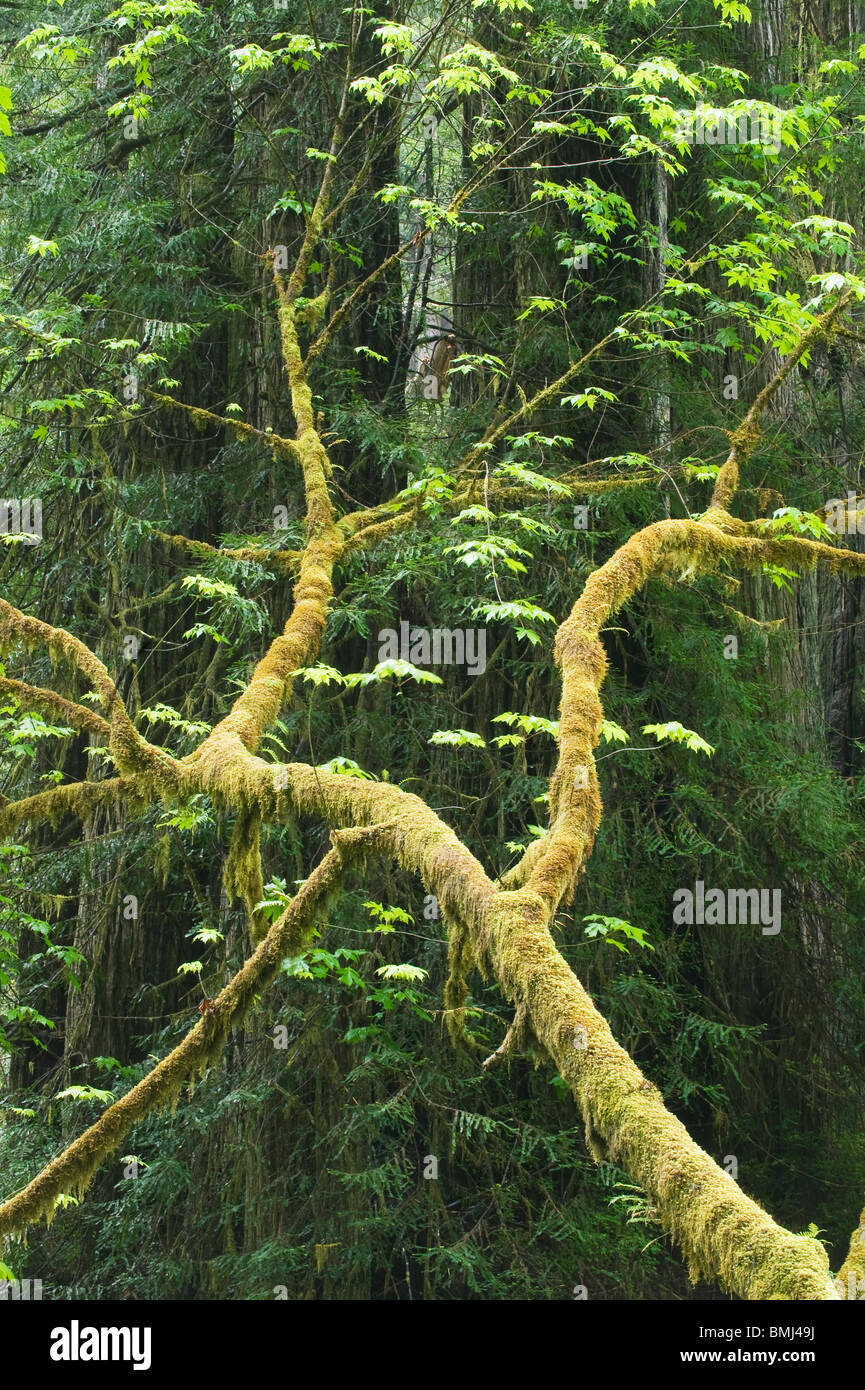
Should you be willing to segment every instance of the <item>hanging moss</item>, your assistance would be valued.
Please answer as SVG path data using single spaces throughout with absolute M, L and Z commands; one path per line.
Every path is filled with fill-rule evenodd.
M 614 1039 L 609 1028 L 554 945 L 548 926 L 548 911 L 542 898 L 527 888 L 513 893 L 501 893 L 490 903 L 483 929 L 484 944 L 497 978 L 510 998 L 524 1000 L 534 1031 L 571 1086 L 582 1113 L 592 1151 L 597 1159 L 618 1162 L 648 1194 L 663 1226 L 685 1253 L 692 1279 L 714 1277 L 726 1289 L 744 1298 L 832 1299 L 837 1296 L 828 1275 L 828 1259 L 820 1242 L 783 1231 L 690 1137 L 682 1124 L 666 1110 L 659 1093 Z
M 286 576 L 297 573 L 301 558 L 301 553 L 293 550 L 274 550 L 261 547 L 249 547 L 237 549 L 223 548 L 178 534 L 171 534 L 153 527 L 150 533 L 167 545 L 199 557 L 219 556 L 242 562 L 253 562 Z
M 480 1049 L 480 1045 L 467 1029 L 465 1003 L 469 993 L 468 976 L 475 963 L 468 930 L 460 920 L 446 925 L 448 929 L 448 974 L 444 991 L 445 1024 L 452 1044 L 457 1047 L 463 1044 Z
M 260 992 L 277 977 L 282 960 L 303 950 L 311 923 L 319 906 L 336 888 L 352 852 L 350 840 L 334 848 L 317 867 L 256 950 L 213 1003 L 212 1011 L 202 1016 L 180 1044 L 122 1098 L 109 1107 L 100 1118 L 23 1189 L 0 1204 L 0 1234 L 22 1237 L 29 1225 L 54 1216 L 59 1195 L 73 1190 L 82 1196 L 100 1165 L 117 1150 L 133 1127 L 155 1109 L 175 1107 L 185 1083 L 196 1075 L 202 1075 L 220 1056 L 231 1030 L 240 1026 Z
M 314 333 L 323 320 L 326 313 L 330 297 L 330 290 L 326 287 L 316 297 L 307 300 L 302 305 L 298 303 L 295 310 L 295 318 L 297 323 L 301 325 L 310 333 Z
M 260 838 L 261 834 L 261 817 L 256 813 L 237 817 L 223 873 L 223 884 L 230 902 L 234 898 L 242 899 L 248 916 L 251 940 L 255 944 L 262 940 L 266 932 L 266 923 L 260 912 L 256 912 L 256 905 L 262 901 L 264 893 Z
M 291 457 L 297 457 L 298 452 L 296 442 L 276 434 L 258 429 L 244 421 L 222 416 L 208 410 L 186 404 L 174 398 L 147 388 L 144 393 L 150 398 L 168 407 L 179 409 L 189 414 L 200 431 L 214 424 L 233 431 L 238 438 L 248 438 L 264 443 L 272 450 L 278 450 Z
M 77 730 L 107 737 L 110 730 L 109 723 L 93 710 L 60 696 L 54 692 L 16 680 L 0 677 L 0 691 L 13 696 L 27 709 L 36 711 L 51 719 L 55 718 Z
M 623 1048 L 556 947 L 550 929 L 558 904 L 571 893 L 591 853 L 603 809 L 593 757 L 603 716 L 599 693 L 608 667 L 601 637 L 603 626 L 650 578 L 684 578 L 733 565 L 758 571 L 766 562 L 808 569 L 822 562 L 835 574 L 865 571 L 865 555 L 796 538 L 768 537 L 729 515 L 742 464 L 755 447 L 760 412 L 809 346 L 831 333 L 840 304 L 814 325 L 731 437 L 731 453 L 719 474 L 712 507 L 704 519 L 659 521 L 636 534 L 592 575 L 556 638 L 556 659 L 562 671 L 560 754 L 550 791 L 550 828 L 504 885 L 495 888 L 471 852 L 427 804 L 391 784 L 371 783 L 292 763 L 278 768 L 254 756 L 264 733 L 278 716 L 297 668 L 314 660 L 323 638 L 335 568 L 351 545 L 373 544 L 406 522 L 376 509 L 338 524 L 329 493 L 331 467 L 314 413 L 307 368 L 338 316 L 303 358 L 298 341 L 299 303 L 313 251 L 326 225 L 332 167 L 329 163 L 289 282 L 276 275 L 280 337 L 296 427 L 294 441 L 279 440 L 301 468 L 306 499 L 307 544 L 301 557 L 292 613 L 233 707 L 193 753 L 180 761 L 150 744 L 136 731 L 104 666 L 76 637 L 22 615 L 0 599 L 0 643 L 46 644 L 52 659 L 70 661 L 102 696 L 110 747 L 123 776 L 108 782 L 62 787 L 0 808 L 0 827 L 91 812 L 102 800 L 128 795 L 144 803 L 181 801 L 203 791 L 237 817 L 225 868 L 226 888 L 253 906 L 261 894 L 260 826 L 301 815 L 323 818 L 332 828 L 333 847 L 247 961 L 179 1046 L 20 1192 L 0 1206 L 0 1233 L 23 1233 L 28 1223 L 53 1215 L 60 1192 L 85 1189 L 98 1165 L 119 1147 L 133 1126 L 156 1107 L 176 1104 L 185 1084 L 204 1074 L 287 956 L 297 954 L 348 864 L 363 864 L 365 855 L 384 854 L 437 894 L 449 932 L 448 1026 L 457 1037 L 464 1030 L 468 972 L 474 965 L 497 980 L 515 1009 L 512 1026 L 494 1057 L 501 1060 L 537 1038 L 576 1096 L 592 1154 L 619 1162 L 648 1195 L 662 1225 L 684 1252 L 693 1278 L 716 1278 L 723 1288 L 744 1298 L 830 1299 L 838 1297 L 820 1242 L 785 1231 L 697 1146 Z M 548 400 L 553 400 L 603 344 L 490 431 L 482 443 L 492 445 Z M 464 477 L 482 455 L 476 445 L 458 465 Z M 221 417 L 188 407 L 199 425 Z M 221 420 L 242 434 L 252 428 Z M 603 484 L 583 479 L 596 492 Z
M 7 801 L 0 809 L 0 834 L 10 834 L 23 825 L 33 826 L 42 823 L 47 823 L 56 829 L 68 815 L 83 820 L 89 818 L 98 807 L 113 804 L 121 800 L 137 809 L 149 803 L 150 798 L 143 794 L 135 779 L 112 778 L 98 781 L 55 786 L 46 791 L 15 801 Z
M 85 644 L 64 629 L 56 628 L 22 613 L 0 598 L 0 648 L 6 649 L 16 638 L 30 649 L 38 643 L 46 646 L 53 663 L 64 661 L 81 672 L 100 696 L 109 719 L 109 748 L 121 772 L 128 775 L 143 774 L 153 784 L 154 792 L 175 789 L 182 781 L 182 773 L 178 763 L 165 751 L 152 745 L 139 734 L 128 715 L 122 698 L 103 664 Z

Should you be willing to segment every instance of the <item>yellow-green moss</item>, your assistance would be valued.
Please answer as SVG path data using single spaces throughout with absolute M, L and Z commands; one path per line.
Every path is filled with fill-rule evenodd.
M 405 521 L 372 508 L 362 525 L 337 524 L 328 488 L 330 465 L 315 416 L 306 367 L 297 341 L 298 299 L 326 220 L 330 164 L 289 282 L 275 274 L 282 348 L 297 429 L 295 441 L 281 441 L 303 470 L 308 541 L 300 562 L 293 611 L 232 709 L 191 755 L 179 762 L 138 735 L 103 664 L 70 634 L 25 617 L 0 599 L 0 643 L 46 644 L 53 660 L 68 659 L 102 696 L 111 750 L 124 776 L 111 781 L 61 788 L 0 807 L 0 829 L 34 819 L 87 814 L 103 799 L 126 794 L 143 802 L 180 800 L 201 791 L 238 817 L 226 864 L 226 886 L 252 904 L 261 894 L 260 825 L 302 815 L 324 818 L 332 828 L 333 849 L 310 875 L 286 911 L 184 1041 L 24 1189 L 0 1206 L 0 1234 L 23 1231 L 30 1222 L 53 1214 L 59 1192 L 85 1188 L 97 1167 L 153 1107 L 176 1104 L 185 1083 L 206 1071 L 288 954 L 298 954 L 314 919 L 348 867 L 373 854 L 385 854 L 436 894 L 449 931 L 451 972 L 445 999 L 449 1025 L 458 1033 L 464 1021 L 466 975 L 473 964 L 495 977 L 516 1012 L 496 1058 L 536 1038 L 556 1063 L 578 1101 L 591 1153 L 618 1161 L 647 1194 L 661 1222 L 682 1249 L 693 1277 L 712 1277 L 741 1298 L 836 1298 L 821 1243 L 785 1232 L 698 1147 L 614 1037 L 554 944 L 550 928 L 557 906 L 572 890 L 591 853 L 602 810 L 593 756 L 603 715 L 599 693 L 608 667 L 601 639 L 602 626 L 651 578 L 684 578 L 729 564 L 757 571 L 767 562 L 810 568 L 819 561 L 838 574 L 865 571 L 865 556 L 797 538 L 769 538 L 729 515 L 742 461 L 754 447 L 759 414 L 808 345 L 831 332 L 838 306 L 816 324 L 734 433 L 709 514 L 701 522 L 669 520 L 642 529 L 591 575 L 556 639 L 556 658 L 562 670 L 560 757 L 551 785 L 549 832 L 530 849 L 507 887 L 495 888 L 474 856 L 426 803 L 392 785 L 340 776 L 296 763 L 277 767 L 254 756 L 263 733 L 278 715 L 296 668 L 315 659 L 324 630 L 335 568 L 351 543 L 372 543 Z M 597 349 L 488 434 L 484 442 L 493 443 L 531 410 L 555 396 Z M 218 418 L 189 407 L 200 424 Z M 475 447 L 460 466 L 465 472 L 480 451 Z
M 56 718 L 75 729 L 107 737 L 109 733 L 109 724 L 93 710 L 62 697 L 54 692 L 16 680 L 0 677 L 0 691 L 13 696 L 28 710 L 34 710 L 50 718 Z
M 836 1279 L 839 1296 L 843 1301 L 861 1301 L 865 1292 L 865 1209 L 862 1210 L 857 1228 L 852 1232 L 848 1253 Z
M 53 1217 L 59 1194 L 75 1190 L 83 1194 L 99 1166 L 118 1149 L 132 1128 L 154 1109 L 175 1106 L 185 1083 L 196 1075 L 202 1075 L 220 1056 L 230 1031 L 242 1023 L 258 994 L 277 977 L 282 959 L 303 949 L 306 931 L 322 899 L 335 890 L 351 847 L 344 844 L 330 852 L 312 873 L 281 917 L 273 924 L 263 942 L 215 1000 L 213 1012 L 198 1020 L 182 1042 L 121 1099 L 109 1107 L 101 1117 L 25 1187 L 0 1204 L 0 1235 L 22 1236 L 30 1224 Z
M 228 899 L 239 898 L 244 902 L 248 917 L 252 942 L 256 944 L 266 935 L 266 925 L 260 912 L 256 912 L 256 905 L 262 901 L 264 893 L 260 840 L 261 818 L 257 811 L 237 818 L 224 867 L 223 881 Z

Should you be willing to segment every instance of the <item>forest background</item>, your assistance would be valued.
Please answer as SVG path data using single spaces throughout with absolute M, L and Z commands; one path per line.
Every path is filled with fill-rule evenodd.
M 740 488 L 719 501 L 765 533 L 864 554 L 865 507 L 829 505 L 863 489 L 861 210 L 865 9 L 857 3 L 602 0 L 348 6 L 132 0 L 120 5 L 1 3 L 0 308 L 0 593 L 12 610 L 73 634 L 102 662 L 136 730 L 177 759 L 188 758 L 229 710 L 289 617 L 310 507 L 309 466 L 292 441 L 305 409 L 328 456 L 328 493 L 339 517 L 361 509 L 370 535 L 341 556 L 322 640 L 261 738 L 258 757 L 411 792 L 436 811 L 496 879 L 539 851 L 560 747 L 561 678 L 553 637 L 593 573 L 652 522 L 706 515 L 731 450 L 741 452 Z M 145 1119 L 84 1186 L 52 1197 L 56 1219 L 7 1244 L 6 1277 L 42 1277 L 57 1297 L 155 1299 L 679 1299 L 723 1297 L 711 1267 L 695 1286 L 645 1186 L 592 1143 L 569 1085 L 491 976 L 468 970 L 464 998 L 440 895 L 403 865 L 373 853 L 348 879 L 197 1083 Z M 865 1192 L 862 793 L 865 589 L 861 578 L 772 556 L 755 566 L 653 576 L 602 629 L 607 670 L 596 767 L 604 813 L 586 870 L 555 915 L 555 942 L 621 1043 L 699 1145 L 785 1228 L 821 1239 L 840 1270 Z M 57 799 L 43 816 L 9 810 L 19 800 L 116 776 L 104 722 L 66 651 L 3 612 L 0 928 L 0 1183 L 5 1201 L 179 1043 L 235 973 L 329 848 L 327 817 L 292 815 L 264 826 L 217 796 Z M 675 920 L 673 895 L 698 884 L 781 892 L 781 928 Z M 392 649 L 403 628 L 461 632 L 479 660 L 435 664 L 421 647 Z M 712 109 L 760 119 L 761 139 L 719 143 Z M 292 347 L 306 354 L 311 399 L 300 396 Z M 260 883 L 245 875 L 251 841 L 261 848 Z M 702 102 L 703 139 L 681 126 Z

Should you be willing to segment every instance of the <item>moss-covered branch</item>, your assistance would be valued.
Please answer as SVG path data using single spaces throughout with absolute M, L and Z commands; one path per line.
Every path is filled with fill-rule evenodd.
M 293 550 L 276 550 L 263 547 L 247 547 L 236 549 L 214 546 L 209 543 L 179 534 L 171 534 L 154 527 L 149 527 L 150 533 L 171 547 L 182 550 L 194 557 L 204 558 L 215 557 L 226 558 L 237 561 L 258 563 L 283 575 L 290 575 L 297 572 L 302 556 L 301 552 Z
M 9 678 L 0 677 L 0 692 L 13 696 L 26 708 L 52 718 L 60 719 L 67 725 L 80 731 L 108 737 L 110 730 L 109 723 L 93 710 L 67 699 L 52 691 Z
M 667 520 L 654 523 L 632 536 L 605 564 L 592 574 L 556 637 L 556 660 L 562 671 L 559 761 L 550 787 L 550 832 L 530 846 L 520 864 L 503 881 L 508 888 L 527 884 L 554 908 L 572 893 L 593 846 L 602 810 L 593 752 L 597 745 L 603 713 L 599 693 L 608 667 L 600 632 L 604 624 L 652 578 L 676 579 L 719 570 L 724 564 L 759 572 L 766 564 L 795 565 L 807 572 L 820 562 L 835 574 L 865 574 L 865 555 L 801 538 L 752 534 L 760 523 L 739 523 L 721 513 L 708 514 L 724 520 L 724 528 L 709 521 Z
M 408 239 L 374 268 L 345 298 L 308 348 L 305 359 L 305 367 L 310 367 L 329 345 L 339 328 L 351 312 L 387 272 L 391 268 L 402 260 L 409 251 L 429 235 L 429 231 L 422 231 L 415 236 Z
M 834 1298 L 825 1253 L 819 1242 L 783 1231 L 697 1146 L 616 1040 L 552 941 L 550 905 L 529 887 L 517 892 L 497 891 L 468 849 L 425 802 L 387 783 L 374 784 L 301 765 L 278 766 L 237 754 L 235 794 L 267 819 L 299 814 L 322 817 L 345 834 L 333 836 L 339 853 L 385 854 L 419 877 L 439 898 L 445 917 L 468 935 L 473 958 L 495 975 L 521 1016 L 553 1058 L 578 1099 L 594 1153 L 613 1157 L 643 1186 L 657 1208 L 660 1222 L 681 1246 L 694 1275 L 713 1277 L 742 1298 Z M 118 1147 L 132 1126 L 156 1106 L 175 1099 L 184 1080 L 217 1056 L 231 1026 L 235 1026 L 286 954 L 297 951 L 298 929 L 309 921 L 315 906 L 335 881 L 337 867 L 329 856 L 207 1015 L 175 1051 L 26 1188 L 0 1207 L 0 1232 L 19 1231 L 42 1215 L 51 1215 L 59 1193 L 86 1184 L 98 1164 Z
M 56 828 L 67 815 L 84 821 L 100 806 L 112 804 L 124 799 L 137 804 L 148 804 L 150 797 L 137 779 L 116 777 L 89 782 L 78 782 L 57 786 L 16 801 L 6 801 L 0 808 L 0 835 L 10 835 L 23 825 L 33 826 L 46 823 Z
M 109 748 L 121 772 L 128 775 L 143 773 L 150 777 L 154 787 L 165 791 L 178 785 L 180 778 L 180 767 L 166 751 L 150 744 L 135 728 L 127 712 L 122 698 L 103 664 L 80 639 L 63 629 L 52 626 L 22 613 L 4 600 L 0 598 L 0 651 L 7 650 L 17 639 L 29 650 L 38 644 L 47 646 L 52 661 L 64 660 L 81 672 L 100 696 L 109 718 Z
M 291 689 L 293 672 L 314 659 L 321 643 L 332 593 L 333 569 L 343 553 L 345 542 L 335 523 L 335 514 L 328 487 L 331 466 L 316 423 L 311 391 L 299 347 L 296 302 L 319 231 L 329 185 L 326 173 L 317 205 L 310 217 L 301 253 L 288 281 L 274 268 L 283 358 L 296 425 L 296 450 L 302 468 L 306 505 L 307 544 L 302 556 L 293 607 L 284 629 L 257 666 L 246 690 L 189 761 L 196 762 L 200 773 L 209 768 L 209 779 L 216 785 L 235 790 L 239 754 L 255 752 L 265 731 L 274 722 Z
M 368 826 L 367 851 L 393 857 L 405 870 L 419 874 L 426 887 L 437 895 L 444 917 L 468 933 L 473 959 L 493 974 L 571 1086 L 579 1103 L 594 1156 L 614 1158 L 645 1190 L 657 1209 L 659 1222 L 681 1246 L 693 1275 L 717 1279 L 726 1289 L 745 1298 L 832 1299 L 838 1295 L 828 1276 L 828 1260 L 820 1241 L 792 1234 L 777 1225 L 690 1137 L 682 1124 L 667 1111 L 657 1090 L 614 1039 L 607 1024 L 556 947 L 550 930 L 552 913 L 549 903 L 529 887 L 516 892 L 497 891 L 468 849 L 422 800 L 389 784 L 375 784 L 295 764 L 277 767 L 249 758 L 245 796 L 259 799 L 264 816 L 295 814 L 323 817 L 331 824 Z
M 513 893 L 499 893 L 488 909 L 484 944 L 494 975 L 517 1007 L 524 1005 L 534 1034 L 551 1055 L 579 1104 L 594 1157 L 617 1163 L 644 1189 L 663 1229 L 674 1239 L 686 1258 L 691 1276 L 716 1280 L 725 1290 L 745 1299 L 831 1300 L 838 1297 L 829 1275 L 827 1254 L 818 1240 L 787 1232 L 696 1144 L 678 1119 L 666 1109 L 660 1092 L 616 1042 L 608 1026 L 556 948 L 549 929 L 549 907 L 543 898 L 528 888 Z
M 853 292 L 849 291 L 842 295 L 834 306 L 818 317 L 810 327 L 803 332 L 795 349 L 785 359 L 778 372 L 761 390 L 738 427 L 732 434 L 730 451 L 717 476 L 711 506 L 722 511 L 728 511 L 738 490 L 741 469 L 752 453 L 759 438 L 759 425 L 763 413 L 801 359 L 821 341 L 828 341 L 838 328 L 837 319 L 853 300 Z
M 275 433 L 261 430 L 243 421 L 223 416 L 203 408 L 189 405 L 174 398 L 147 388 L 145 393 L 149 398 L 165 406 L 182 410 L 191 416 L 198 428 L 203 428 L 210 424 L 216 424 L 223 428 L 233 430 L 238 437 L 252 439 L 263 443 L 273 451 L 282 451 L 297 460 L 298 454 L 296 442 Z
M 256 997 L 276 978 L 283 959 L 302 950 L 306 932 L 327 895 L 337 890 L 347 860 L 357 851 L 357 837 L 335 835 L 334 847 L 314 870 L 280 918 L 273 924 L 260 946 L 207 1009 L 182 1042 L 121 1099 L 109 1107 L 100 1118 L 23 1189 L 0 1204 L 0 1235 L 23 1235 L 27 1227 L 43 1218 L 52 1219 L 61 1193 L 83 1193 L 98 1167 L 115 1152 L 135 1125 L 156 1109 L 176 1103 L 185 1082 L 205 1072 L 220 1056 L 230 1032 L 242 1023 Z
M 727 513 L 763 409 L 810 344 L 829 334 L 845 299 L 816 323 L 754 403 L 735 435 L 706 520 L 660 521 L 631 537 L 589 580 L 556 638 L 556 655 L 563 677 L 559 763 L 551 784 L 550 832 L 529 851 L 512 882 L 496 887 L 472 853 L 425 802 L 397 788 L 297 764 L 275 766 L 255 756 L 263 734 L 278 716 L 297 669 L 315 659 L 323 637 L 336 567 L 346 555 L 415 523 L 421 512 L 413 499 L 395 514 L 387 504 L 337 521 L 329 490 L 331 467 L 314 410 L 308 367 L 340 322 L 340 309 L 304 359 L 298 337 L 309 311 L 299 301 L 327 218 L 346 105 L 344 90 L 330 155 L 294 268 L 286 279 L 274 270 L 281 346 L 296 429 L 294 440 L 283 439 L 152 393 L 155 399 L 284 449 L 301 465 L 305 493 L 307 542 L 300 558 L 292 612 L 233 706 L 193 753 L 179 762 L 138 735 L 104 666 L 79 640 L 0 603 L 0 638 L 43 642 L 77 666 L 103 698 L 111 751 L 123 777 L 55 789 L 0 808 L 0 830 L 67 814 L 84 815 L 104 799 L 129 794 L 146 800 L 182 798 L 204 791 L 237 819 L 226 866 L 226 887 L 252 907 L 261 893 L 260 827 L 296 816 L 320 817 L 331 827 L 334 846 L 249 959 L 180 1045 L 24 1189 L 0 1206 L 0 1233 L 21 1232 L 34 1220 L 53 1215 L 59 1194 L 86 1186 L 96 1168 L 153 1108 L 176 1101 L 184 1082 L 210 1065 L 287 954 L 296 954 L 324 897 L 336 889 L 347 861 L 380 853 L 417 876 L 439 901 L 451 943 L 447 1005 L 458 1034 L 466 998 L 466 975 L 473 965 L 495 978 L 514 1007 L 515 1020 L 497 1055 L 504 1058 L 527 1036 L 538 1038 L 573 1091 L 594 1157 L 616 1160 L 647 1193 L 663 1229 L 679 1244 L 691 1271 L 744 1298 L 837 1299 L 822 1244 L 782 1229 L 694 1141 L 619 1043 L 555 945 L 551 929 L 557 907 L 571 892 L 591 853 L 602 810 L 594 757 L 602 716 L 600 690 L 606 671 L 602 626 L 650 579 L 715 571 L 725 564 L 758 570 L 766 563 L 825 564 L 839 574 L 865 571 L 865 556 L 796 538 L 769 537 Z M 480 476 L 487 450 L 558 396 L 573 378 L 621 333 L 621 326 L 505 419 L 493 425 L 460 463 L 460 506 L 480 494 L 523 501 L 526 492 L 511 482 L 485 484 Z M 573 483 L 596 493 L 649 480 L 580 478 Z M 164 536 L 195 553 L 195 541 Z
M 394 535 L 402 533 L 416 525 L 423 515 L 421 496 L 405 500 L 401 510 L 399 500 L 347 514 L 336 523 L 339 531 L 348 537 L 343 559 L 368 550 Z M 494 477 L 486 479 L 481 475 L 440 503 L 443 513 L 455 513 L 481 500 L 512 505 L 537 503 L 544 495 L 537 489 L 519 485 Z M 608 478 L 584 478 L 575 470 L 556 477 L 556 483 L 566 486 L 573 497 L 590 497 L 657 484 L 660 478 L 656 474 L 636 473 L 626 477 Z

